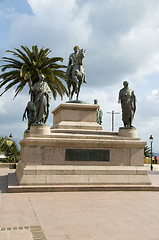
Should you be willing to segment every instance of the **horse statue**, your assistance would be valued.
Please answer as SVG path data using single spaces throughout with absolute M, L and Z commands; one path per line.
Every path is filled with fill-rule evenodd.
M 73 69 L 70 69 L 69 75 L 68 77 L 68 72 L 66 71 L 67 80 L 67 84 L 69 93 L 69 100 L 71 100 L 75 92 L 76 95 L 76 100 L 78 100 L 81 85 L 83 82 L 86 83 L 85 78 L 85 72 L 83 62 L 83 60 L 85 56 L 85 51 L 87 50 L 79 49 L 75 63 L 75 65 L 70 67 Z

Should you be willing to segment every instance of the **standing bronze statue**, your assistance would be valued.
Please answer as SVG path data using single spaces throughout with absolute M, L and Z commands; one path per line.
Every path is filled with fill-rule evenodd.
M 122 113 L 122 120 L 124 124 L 124 127 L 128 127 L 126 128 L 133 127 L 132 124 L 132 123 L 136 109 L 136 98 L 133 91 L 128 87 L 129 83 L 126 81 L 123 82 L 124 88 L 121 89 L 119 93 L 119 101 L 117 102 L 121 103 Z
M 69 57 L 69 61 L 68 66 L 66 72 L 66 76 L 67 84 L 69 92 L 69 100 L 71 100 L 75 92 L 76 95 L 76 100 L 78 100 L 80 89 L 82 83 L 87 83 L 85 77 L 85 72 L 83 62 L 83 60 L 85 56 L 85 50 L 81 49 L 77 46 L 75 46 L 74 49 L 74 53 L 72 53 Z M 72 86 L 72 91 L 71 89 Z
M 44 81 L 44 76 L 43 74 L 39 74 L 39 81 L 34 84 L 32 88 L 32 96 L 33 102 L 35 106 L 36 110 L 36 123 L 45 124 L 49 114 L 49 110 L 51 95 L 51 91 L 47 83 L 45 82 Z
M 39 74 L 38 80 L 33 86 L 30 78 L 31 92 L 31 101 L 28 102 L 27 106 L 23 115 L 23 121 L 26 117 L 26 113 L 27 113 L 28 121 L 28 128 L 25 132 L 29 131 L 31 124 L 42 124 L 42 125 L 46 123 L 49 114 L 49 110 L 51 95 L 51 91 L 47 83 L 45 82 L 44 81 L 44 76 L 43 74 Z

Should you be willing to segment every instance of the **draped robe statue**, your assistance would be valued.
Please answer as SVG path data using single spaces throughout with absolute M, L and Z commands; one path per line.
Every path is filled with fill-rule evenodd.
M 36 110 L 36 123 L 45 124 L 45 123 L 47 119 L 49 114 L 49 110 L 51 95 L 51 91 L 47 83 L 43 81 L 44 77 L 41 73 L 39 76 L 39 81 L 34 84 L 32 90 L 32 94 L 33 102 L 35 106 Z
M 132 124 L 132 123 L 136 109 L 136 98 L 134 94 L 134 90 L 133 92 L 128 86 L 129 83 L 126 81 L 123 82 L 124 88 L 121 89 L 119 93 L 119 101 L 117 102 L 121 103 L 122 113 L 122 120 L 124 124 L 124 127 L 133 127 Z

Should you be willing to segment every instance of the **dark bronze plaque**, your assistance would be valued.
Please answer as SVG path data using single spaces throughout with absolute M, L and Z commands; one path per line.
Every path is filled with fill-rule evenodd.
M 65 160 L 68 161 L 110 161 L 110 150 L 93 149 L 66 149 L 65 156 Z

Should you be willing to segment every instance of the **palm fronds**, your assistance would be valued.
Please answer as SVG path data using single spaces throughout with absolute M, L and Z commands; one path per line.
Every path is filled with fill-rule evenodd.
M 68 95 L 67 90 L 61 80 L 66 81 L 66 76 L 63 70 L 67 66 L 57 63 L 58 61 L 63 62 L 63 58 L 59 57 L 55 57 L 49 58 L 48 56 L 51 51 L 49 48 L 43 49 L 45 48 L 38 49 L 37 45 L 34 45 L 31 50 L 25 46 L 21 46 L 21 49 L 15 48 L 14 47 L 14 51 L 8 50 L 7 49 L 7 53 L 11 53 L 13 56 L 13 58 L 9 57 L 3 57 L 2 60 L 5 63 L 0 66 L 3 74 L 0 74 L 0 79 L 2 79 L 0 82 L 0 88 L 5 87 L 4 91 L 0 95 L 1 96 L 7 91 L 11 88 L 16 86 L 15 93 L 15 97 L 22 91 L 28 83 L 29 88 L 31 87 L 30 80 L 31 78 L 33 84 L 36 82 L 40 73 L 45 76 L 45 80 L 48 84 L 53 94 L 55 99 L 58 93 L 62 98 L 64 94 Z

